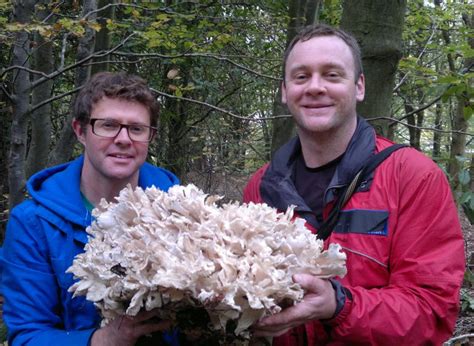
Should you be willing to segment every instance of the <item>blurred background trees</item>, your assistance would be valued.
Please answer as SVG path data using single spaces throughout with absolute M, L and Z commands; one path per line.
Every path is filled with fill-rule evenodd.
M 210 193 L 225 194 L 228 199 L 240 199 L 241 190 L 250 174 L 270 158 L 273 151 L 294 134 L 294 125 L 280 99 L 281 62 L 284 49 L 300 27 L 317 22 L 339 25 L 354 34 L 360 42 L 368 85 L 366 101 L 359 106 L 360 114 L 370 120 L 379 132 L 399 142 L 408 143 L 432 157 L 448 174 L 458 201 L 471 216 L 474 210 L 473 123 L 473 8 L 465 1 L 383 1 L 365 0 L 356 2 L 332 0 L 189 1 L 169 0 L 147 2 L 102 0 L 36 1 L 0 2 L 0 142 L 0 189 L 3 197 L 2 232 L 9 208 L 23 200 L 25 182 L 31 174 L 47 166 L 66 161 L 81 153 L 71 130 L 71 106 L 78 90 L 91 73 L 105 70 L 130 72 L 143 76 L 156 92 L 162 106 L 159 136 L 151 148 L 149 160 L 172 170 L 186 183 L 192 182 Z

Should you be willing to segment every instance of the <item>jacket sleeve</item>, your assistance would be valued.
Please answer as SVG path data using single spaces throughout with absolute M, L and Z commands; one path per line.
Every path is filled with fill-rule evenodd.
M 51 267 L 46 240 L 40 229 L 40 225 L 34 214 L 34 206 L 32 202 L 27 201 L 13 209 L 7 227 L 6 236 L 3 247 L 3 262 L 2 287 L 4 298 L 4 306 L 3 317 L 8 329 L 8 341 L 10 346 L 25 345 L 87 345 L 94 329 L 65 331 L 63 326 L 64 322 L 61 317 L 61 307 L 59 287 L 55 276 Z
M 269 164 L 267 163 L 262 167 L 254 173 L 254 174 L 248 182 L 244 189 L 243 196 L 243 203 L 249 203 L 251 202 L 256 203 L 261 203 L 263 202 L 262 198 L 260 194 L 260 185 L 262 178 L 265 173 L 267 169 Z
M 347 299 L 345 305 L 339 315 L 331 323 L 331 339 L 343 343 L 360 342 L 370 344 L 400 345 L 405 344 L 441 344 L 451 337 L 459 308 L 459 293 L 465 268 L 464 247 L 457 211 L 448 182 L 443 173 L 428 159 L 422 158 L 409 168 L 401 162 L 398 177 L 397 189 L 390 188 L 390 212 L 395 215 L 389 217 L 389 230 L 394 233 L 389 245 L 387 262 L 388 282 L 382 285 L 374 283 L 373 287 L 364 287 L 353 285 L 352 280 L 343 280 L 343 284 L 350 292 L 353 299 Z M 367 273 L 351 273 L 351 275 L 371 275 Z

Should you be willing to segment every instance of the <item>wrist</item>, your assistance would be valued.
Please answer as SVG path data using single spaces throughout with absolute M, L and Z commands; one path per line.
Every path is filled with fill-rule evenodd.
M 347 295 L 351 293 L 350 292 L 344 288 L 340 282 L 334 279 L 328 279 L 331 284 L 335 292 L 336 306 L 336 308 L 334 314 L 328 319 L 326 320 L 331 320 L 333 319 L 340 313 L 344 306 L 347 298 Z

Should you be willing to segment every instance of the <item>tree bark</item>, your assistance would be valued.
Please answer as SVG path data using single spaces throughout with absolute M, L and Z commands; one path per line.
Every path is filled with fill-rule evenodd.
M 289 3 L 289 14 L 290 20 L 288 25 L 286 47 L 288 46 L 299 30 L 300 30 L 307 25 L 314 24 L 318 16 L 321 0 L 291 0 Z M 273 120 L 272 129 L 272 141 L 271 150 L 272 154 L 292 137 L 295 135 L 295 124 L 293 118 L 281 118 Z M 287 108 L 281 101 L 281 85 L 279 85 L 275 100 L 273 106 L 273 114 L 277 115 L 290 114 Z
M 28 151 L 26 165 L 26 176 L 28 179 L 31 175 L 47 166 L 51 139 L 51 116 L 52 104 L 48 103 L 36 110 L 31 115 L 31 140 Z M 54 68 L 53 46 L 51 40 L 45 40 L 40 34 L 36 32 L 34 38 L 36 49 L 33 53 L 34 69 L 49 74 L 53 72 Z M 53 84 L 53 80 L 49 80 L 32 90 L 32 104 L 35 105 L 51 97 Z M 36 17 L 41 21 L 45 19 L 49 13 L 45 9 L 48 3 L 44 0 L 40 2 L 43 6 L 39 6 Z M 33 75 L 35 80 L 40 78 L 39 75 Z
M 435 131 L 437 130 L 441 130 L 442 128 L 442 109 L 441 104 L 437 103 L 436 105 L 435 112 L 435 117 L 434 128 L 436 129 L 433 133 L 433 142 L 432 157 L 435 161 L 439 159 L 441 155 L 441 145 L 442 135 L 440 131 Z
M 9 203 L 10 209 L 19 203 L 24 200 L 25 176 L 25 161 L 27 138 L 27 116 L 30 105 L 29 88 L 30 84 L 28 71 L 18 69 L 13 71 L 12 79 L 13 83 L 12 99 L 13 107 L 12 121 L 10 137 L 10 149 L 8 161 L 9 175 Z M 12 65 L 17 66 L 29 67 L 30 63 L 30 39 L 27 31 L 22 30 L 15 33 L 15 40 L 12 61 Z M 30 22 L 34 8 L 35 1 L 31 0 L 15 1 L 14 6 L 14 21 L 25 24 Z
M 98 13 L 98 17 L 97 20 L 101 27 L 100 31 L 96 33 L 95 41 L 95 45 L 94 52 L 102 51 L 110 50 L 110 35 L 109 31 L 107 27 L 107 19 L 114 19 L 115 15 L 115 8 L 116 7 L 112 6 Z M 103 71 L 108 71 L 109 69 L 108 57 L 107 56 L 94 59 L 94 63 L 91 69 L 91 75 Z M 102 8 L 108 4 L 112 4 L 116 2 L 113 0 L 99 0 L 97 8 Z
M 63 124 L 59 139 L 49 159 L 49 164 L 54 165 L 69 161 L 72 157 L 73 150 L 76 142 L 76 138 L 71 125 L 73 117 L 73 106 L 76 99 L 76 94 L 71 99 L 68 116 L 66 118 Z M 77 62 L 87 57 L 93 53 L 95 41 L 95 31 L 90 28 L 86 28 L 84 36 L 79 39 L 76 58 Z M 75 76 L 75 88 L 82 86 L 90 76 L 90 66 L 81 66 L 76 69 Z M 94 0 L 87 0 L 83 2 L 83 7 L 82 16 L 97 9 L 97 2 Z M 95 20 L 97 17 L 96 13 L 88 17 L 88 20 Z
M 361 46 L 363 67 L 366 81 L 366 89 L 365 100 L 358 104 L 357 110 L 360 115 L 366 118 L 389 116 L 391 112 L 391 100 L 398 63 L 402 55 L 401 51 L 402 35 L 406 5 L 406 0 L 363 0 L 359 1 L 344 1 L 340 27 L 354 34 Z M 372 121 L 377 133 L 387 136 L 389 120 Z
M 4 237 L 8 212 L 8 200 L 6 197 L 8 193 L 8 169 L 9 137 L 11 122 L 12 109 L 8 98 L 7 91 L 2 92 L 0 88 L 0 244 L 2 244 Z M 3 57 L 0 57 L 0 60 L 3 64 Z M 5 67 L 7 64 L 5 61 Z
M 457 103 L 452 123 L 453 134 L 452 132 L 450 159 L 448 167 L 448 173 L 452 179 L 454 191 L 460 187 L 458 175 L 462 168 L 463 168 L 461 163 L 456 157 L 465 155 L 466 141 L 466 135 L 468 124 L 466 117 L 464 115 L 464 108 L 469 105 L 469 99 L 467 95 L 463 94 L 457 94 L 456 97 Z M 463 19 L 467 28 L 471 30 L 474 28 L 474 12 L 463 15 Z M 447 56 L 449 69 L 453 73 L 457 73 L 453 56 L 449 52 Z M 474 63 L 474 58 L 470 57 L 471 58 L 465 58 L 463 66 L 465 70 L 469 70 Z M 448 30 L 442 30 L 442 35 L 444 40 L 447 45 L 451 44 L 451 39 Z M 468 43 L 472 50 L 474 47 L 474 39 L 472 36 L 468 38 Z M 440 6 L 441 2 L 442 1 L 438 0 L 434 2 L 436 6 Z

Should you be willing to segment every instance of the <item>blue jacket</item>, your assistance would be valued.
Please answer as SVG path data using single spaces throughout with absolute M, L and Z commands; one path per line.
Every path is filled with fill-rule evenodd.
M 91 216 L 84 204 L 79 190 L 83 156 L 73 161 L 38 172 L 26 183 L 30 198 L 13 209 L 10 216 L 3 248 L 3 263 L 2 288 L 5 299 L 3 317 L 8 329 L 8 341 L 10 346 L 25 345 L 87 345 L 93 332 L 99 325 L 100 317 L 93 304 L 81 296 L 75 298 L 67 291 L 73 282 L 73 276 L 64 272 L 71 265 L 74 257 L 83 251 L 84 246 L 88 239 L 85 229 L 91 222 Z M 165 191 L 171 186 L 179 183 L 178 178 L 168 171 L 146 163 L 140 168 L 139 185 L 144 188 L 153 185 Z

